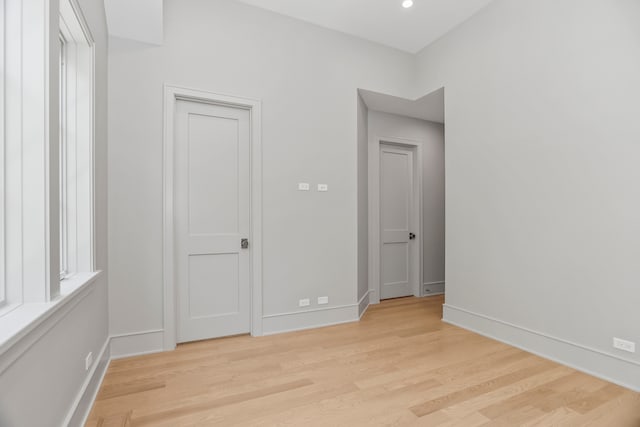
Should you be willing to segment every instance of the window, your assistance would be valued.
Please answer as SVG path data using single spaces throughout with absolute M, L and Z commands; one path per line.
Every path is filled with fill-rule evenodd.
M 60 259 L 60 279 L 63 280 L 68 275 L 67 256 L 67 219 L 66 204 L 67 206 L 66 181 L 67 174 L 66 165 L 66 137 L 67 133 L 66 124 L 66 74 L 65 70 L 66 66 L 66 41 L 61 31 L 60 37 L 59 74 L 59 130 L 58 134 L 59 142 L 59 148 L 58 152 L 59 156 L 59 221 L 60 237 L 59 241 Z
M 61 296 L 69 294 L 94 278 L 93 221 L 93 150 L 94 44 L 89 30 L 75 0 L 60 0 L 59 30 L 50 24 L 53 11 L 49 10 L 49 2 L 25 2 L 21 0 L 0 0 L 0 279 L 0 347 L 42 312 L 55 305 Z M 51 60 L 50 53 L 59 51 L 59 61 Z
M 60 58 L 59 69 L 60 73 L 59 120 L 59 211 L 59 224 L 60 276 L 64 280 L 79 272 L 89 272 L 94 270 L 93 251 L 93 115 L 93 44 L 88 29 L 77 17 L 70 0 L 62 0 L 60 18 Z

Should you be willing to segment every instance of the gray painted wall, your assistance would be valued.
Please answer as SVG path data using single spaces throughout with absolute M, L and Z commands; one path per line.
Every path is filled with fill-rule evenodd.
M 640 2 L 633 0 L 540 0 L 497 0 L 470 20 L 419 54 L 420 93 L 445 85 L 447 132 L 446 157 L 447 200 L 446 249 L 447 305 L 557 338 L 584 352 L 568 361 L 584 368 L 593 354 L 606 357 L 589 369 L 602 374 L 609 354 L 621 362 L 606 375 L 640 389 L 640 353 L 631 354 L 612 349 L 612 336 L 640 342 L 640 289 L 638 282 L 640 275 L 640 186 L 640 119 Z M 530 336 L 532 350 L 549 353 Z
M 107 309 L 107 217 L 106 177 L 107 161 L 107 46 L 106 23 L 102 2 L 78 0 L 87 20 L 96 43 L 95 54 L 96 99 L 95 124 L 95 203 L 97 268 L 104 271 L 91 293 L 56 323 L 46 322 L 35 330 L 32 334 L 43 336 L 0 375 L 0 426 L 54 426 L 61 425 L 70 412 L 74 402 L 79 396 L 84 383 L 88 380 L 88 373 L 85 369 L 85 357 L 91 351 L 96 359 L 106 342 L 108 334 Z M 74 418 L 71 425 L 77 425 L 79 418 Z
M 358 283 L 357 294 L 358 300 L 362 299 L 369 290 L 369 277 L 368 273 L 369 265 L 369 257 L 368 202 L 368 142 L 368 118 L 369 110 L 362 99 L 358 94 L 357 99 L 357 169 L 358 177 L 357 179 L 358 195 Z
M 258 99 L 263 101 L 263 273 L 263 307 L 265 316 L 301 310 L 298 299 L 329 295 L 329 307 L 356 304 L 358 275 L 357 184 L 357 120 L 356 91 L 359 86 L 406 97 L 411 91 L 415 69 L 414 56 L 232 1 L 172 0 L 165 2 L 165 44 L 161 47 L 150 47 L 112 38 L 110 45 L 109 253 L 110 259 L 110 328 L 112 335 L 162 329 L 162 275 L 162 181 L 163 83 Z M 297 182 L 328 183 L 329 193 L 297 192 Z
M 442 124 L 370 110 L 368 114 L 368 127 L 370 144 L 378 145 L 380 137 L 389 137 L 416 140 L 422 142 L 423 157 L 422 161 L 423 169 L 423 283 L 445 282 L 445 213 L 444 128 Z

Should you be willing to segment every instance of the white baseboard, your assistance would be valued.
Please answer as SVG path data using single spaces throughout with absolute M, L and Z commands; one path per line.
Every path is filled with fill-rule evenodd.
M 110 362 L 110 355 L 109 346 L 110 340 L 108 337 L 99 354 L 96 358 L 93 366 L 74 402 L 63 424 L 66 426 L 76 426 L 81 427 L 85 425 L 90 412 L 106 373 Z
M 443 308 L 443 321 L 488 337 L 556 362 L 635 391 L 640 393 L 640 363 L 609 353 L 578 344 L 559 338 L 460 308 L 445 304 Z
M 363 296 L 358 303 L 358 320 L 359 318 L 360 320 L 367 310 L 370 304 L 370 295 L 371 291 L 369 289 Z
M 445 293 L 445 281 L 439 281 L 437 282 L 433 282 L 423 283 L 421 293 L 422 296 L 431 296 L 440 295 Z
M 378 290 L 376 289 L 369 289 L 369 298 L 370 304 L 378 304 L 380 303 L 380 299 L 378 294 Z
M 351 304 L 342 306 L 322 308 L 305 311 L 269 315 L 263 316 L 263 335 L 270 335 L 301 330 L 312 329 L 344 323 L 354 322 L 359 320 L 359 304 Z
M 110 347 L 111 351 L 110 355 L 112 360 L 128 357 L 154 353 L 160 352 L 164 351 L 164 330 L 152 330 L 140 332 L 116 335 L 111 337 L 111 342 Z

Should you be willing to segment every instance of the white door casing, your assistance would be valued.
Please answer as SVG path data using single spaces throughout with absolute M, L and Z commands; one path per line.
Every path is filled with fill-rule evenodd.
M 178 343 L 248 333 L 250 329 L 250 248 L 241 248 L 241 239 L 248 239 L 250 232 L 250 131 L 249 110 L 188 100 L 178 100 L 176 120 L 175 171 L 175 232 L 178 323 L 177 333 Z
M 250 332 L 255 336 L 262 335 L 262 268 L 261 133 L 261 106 L 259 101 L 167 85 L 165 91 L 163 272 L 164 280 L 164 350 L 171 350 L 179 342 Z M 241 238 L 249 238 L 249 249 L 240 249 Z M 206 185 L 193 184 L 206 180 Z M 182 139 L 190 143 L 181 145 Z

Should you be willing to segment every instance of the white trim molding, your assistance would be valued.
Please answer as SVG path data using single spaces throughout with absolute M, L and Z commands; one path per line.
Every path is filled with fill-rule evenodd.
M 111 335 L 110 355 L 112 360 L 148 354 L 156 353 L 164 351 L 164 329 L 154 330 L 130 333 Z
M 321 308 L 295 312 L 265 315 L 263 319 L 263 329 L 264 335 L 270 335 L 295 331 L 320 328 L 345 323 L 357 322 L 359 318 L 358 308 L 360 304 L 349 304 L 340 306 Z
M 358 314 L 359 312 L 358 318 L 361 319 L 367 310 L 370 304 L 370 296 L 372 292 L 372 290 L 368 290 L 361 298 L 358 303 Z
M 96 398 L 105 376 L 111 360 L 109 353 L 109 347 L 110 339 L 107 338 L 98 356 L 95 360 L 92 368 L 74 402 L 67 416 L 63 425 L 68 426 L 84 426 L 89 416 L 91 409 Z
M 445 281 L 438 281 L 434 282 L 429 282 L 423 283 L 421 291 L 421 295 L 425 297 L 431 296 L 440 295 L 445 293 Z
M 169 85 L 164 85 L 164 127 L 163 212 L 163 281 L 164 285 L 163 350 L 174 350 L 177 340 L 176 329 L 176 307 L 174 237 L 174 140 L 175 106 L 178 99 L 222 105 L 245 109 L 250 112 L 251 130 L 251 270 L 251 334 L 256 337 L 263 334 L 262 301 L 262 152 L 261 129 L 261 101 L 257 100 L 233 96 Z
M 448 304 L 443 304 L 443 321 L 462 328 L 499 341 L 556 362 L 635 391 L 640 393 L 640 363 L 636 361 L 536 331 Z

